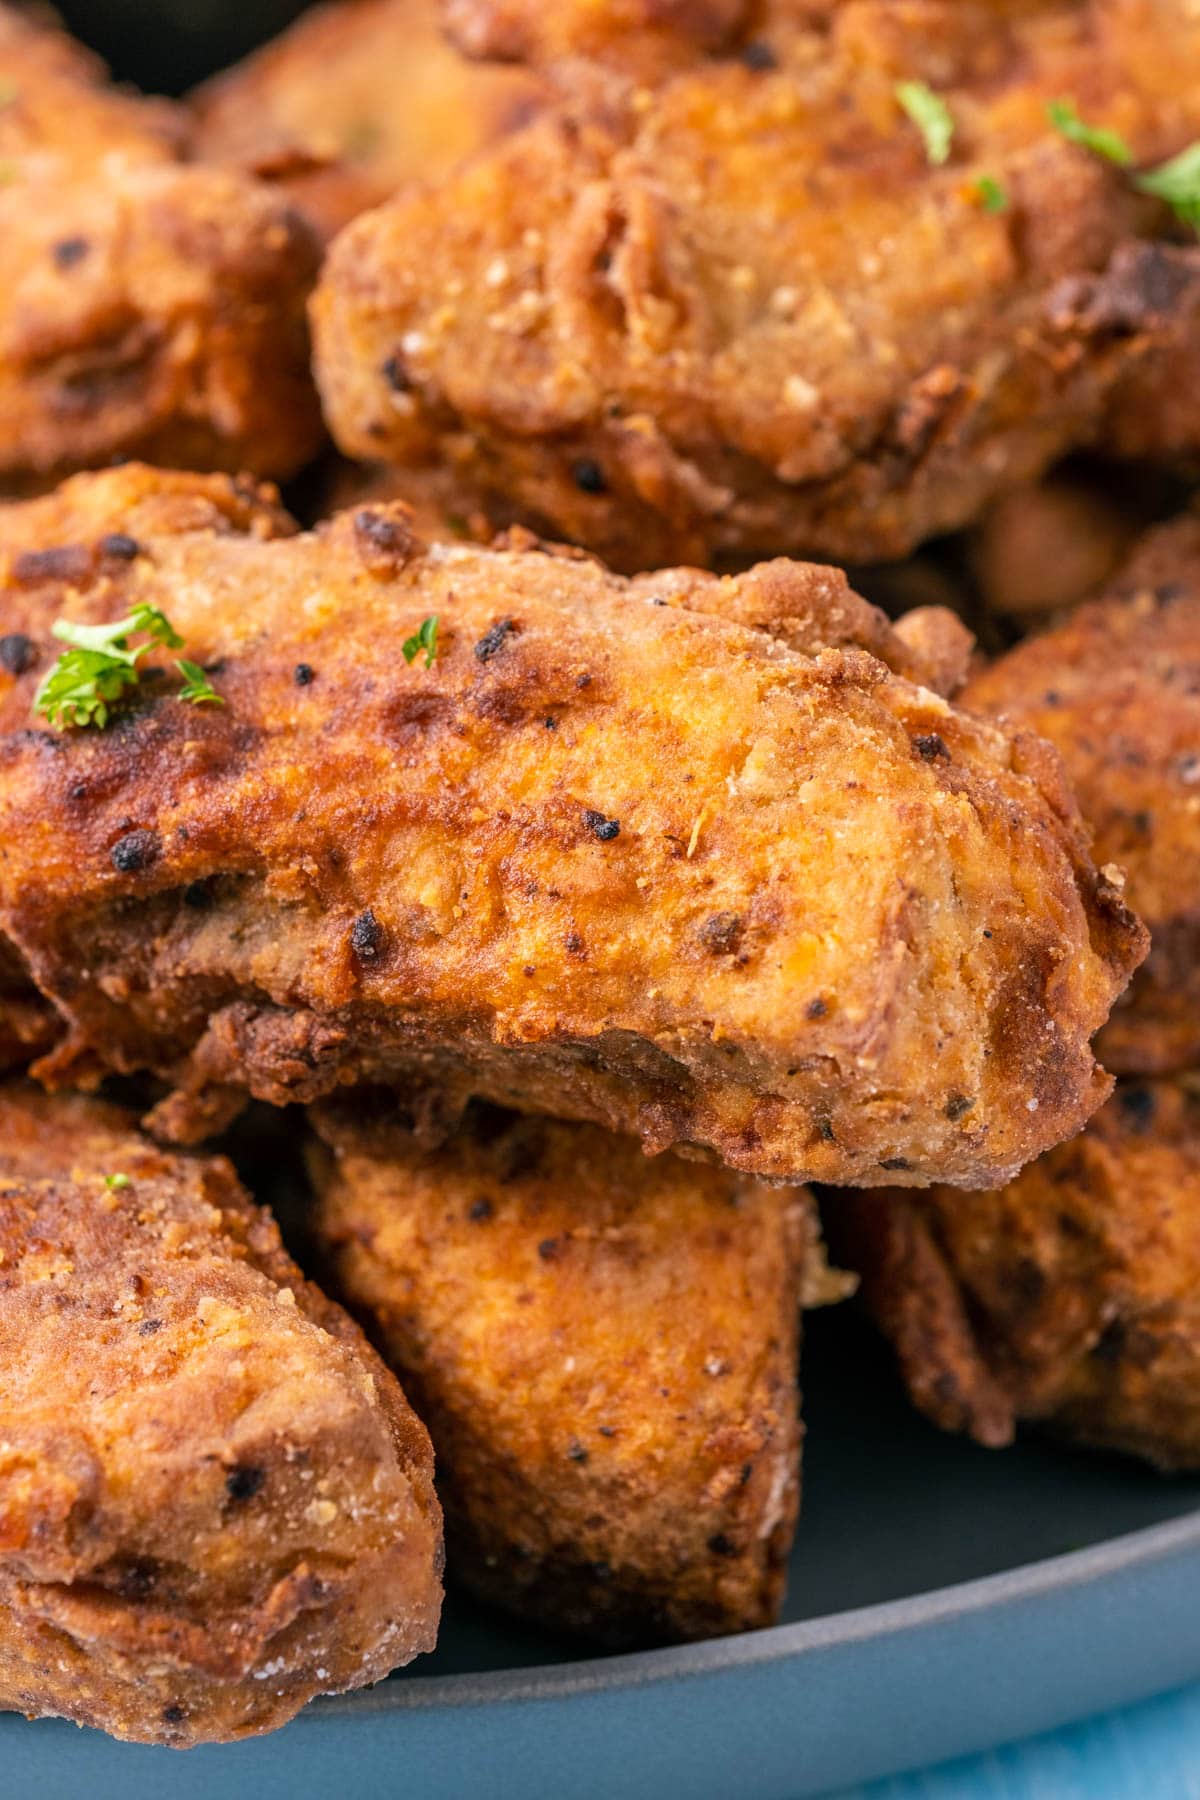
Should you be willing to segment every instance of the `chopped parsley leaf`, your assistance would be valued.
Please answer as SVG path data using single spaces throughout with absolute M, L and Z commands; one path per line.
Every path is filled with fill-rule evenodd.
M 430 669 L 436 659 L 439 615 L 430 615 L 423 620 L 417 631 L 403 643 L 402 650 L 406 663 L 411 664 L 422 651 L 426 652 L 425 668 Z
M 1200 141 L 1197 141 L 1158 168 L 1135 177 L 1135 183 L 1140 190 L 1163 200 L 1172 208 L 1180 220 L 1200 233 Z
M 1119 166 L 1128 166 L 1133 160 L 1132 151 L 1119 133 L 1107 128 L 1088 125 L 1080 116 L 1073 100 L 1063 98 L 1047 104 L 1047 116 L 1056 129 L 1068 140 Z
M 179 658 L 175 664 L 184 677 L 185 684 L 178 694 L 180 699 L 197 705 L 206 703 L 224 705 L 224 701 L 212 686 L 207 674 L 199 664 Z
M 953 117 L 945 101 L 924 83 L 917 81 L 903 81 L 896 84 L 894 92 L 900 106 L 921 132 L 929 162 L 935 165 L 942 165 L 948 160 L 954 129 Z

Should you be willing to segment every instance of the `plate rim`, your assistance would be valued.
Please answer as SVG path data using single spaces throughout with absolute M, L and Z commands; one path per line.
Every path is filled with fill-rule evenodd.
M 1096 1583 L 1181 1552 L 1200 1549 L 1200 1505 L 1175 1518 L 1120 1534 L 1079 1549 L 901 1598 L 696 1643 L 512 1669 L 387 1680 L 370 1689 L 319 1698 L 299 1714 L 297 1722 L 313 1722 L 333 1716 L 505 1705 L 523 1702 L 566 1700 L 581 1694 L 614 1693 L 786 1661 L 872 1639 L 906 1635 L 993 1608 L 1035 1600 L 1055 1591 Z

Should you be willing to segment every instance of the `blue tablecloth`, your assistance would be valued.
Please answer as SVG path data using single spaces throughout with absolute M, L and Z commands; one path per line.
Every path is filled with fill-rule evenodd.
M 830 1796 L 828 1800 L 1200 1800 L 1200 1688 L 1199 1684 L 1148 1703 L 1039 1738 L 919 1774 L 900 1777 Z

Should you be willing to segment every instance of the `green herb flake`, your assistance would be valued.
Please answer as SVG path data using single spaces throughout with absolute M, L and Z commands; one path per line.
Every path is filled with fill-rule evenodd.
M 1103 127 L 1090 126 L 1082 120 L 1073 101 L 1065 98 L 1047 103 L 1047 116 L 1057 131 L 1068 140 L 1119 166 L 1128 166 L 1133 160 L 1132 152 L 1126 142 L 1116 131 Z
M 144 602 L 125 618 L 106 624 L 88 626 L 60 619 L 52 626 L 53 637 L 68 645 L 37 690 L 33 709 L 58 729 L 108 726 L 113 707 L 139 684 L 139 660 L 150 648 L 182 649 L 184 642 L 161 610 Z M 219 699 L 198 665 L 179 663 L 186 684 L 180 696 L 197 702 Z M 130 642 L 137 635 L 144 641 Z
M 116 1192 L 128 1188 L 130 1184 L 130 1176 L 122 1171 L 104 1176 L 104 1186 L 110 1191 Z
M 1010 203 L 1007 191 L 999 181 L 990 175 L 983 175 L 978 178 L 974 185 L 975 196 L 983 211 L 990 214 L 1000 214 L 1007 210 Z
M 193 662 L 178 658 L 176 666 L 183 676 L 185 684 L 177 695 L 180 700 L 199 705 L 204 704 L 224 705 L 225 702 L 212 686 L 208 676 L 201 666 Z
M 1200 234 L 1200 141 L 1197 141 L 1158 168 L 1134 177 L 1138 189 L 1166 202 L 1181 221 Z
M 425 669 L 432 669 L 437 653 L 437 646 L 439 615 L 430 615 L 425 618 L 416 632 L 403 643 L 402 650 L 406 663 L 411 664 L 423 650 L 426 654 Z
M 894 91 L 897 100 L 903 110 L 921 132 L 929 163 L 940 166 L 948 160 L 954 129 L 953 117 L 945 101 L 924 83 L 917 81 L 903 81 L 896 84 Z

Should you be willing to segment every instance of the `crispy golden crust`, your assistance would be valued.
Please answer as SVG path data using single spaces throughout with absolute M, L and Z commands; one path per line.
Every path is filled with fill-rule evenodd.
M 519 1614 L 615 1643 L 713 1635 L 771 1624 L 778 1611 L 799 1498 L 798 1327 L 804 1256 L 815 1227 L 804 1190 L 765 1188 L 723 1170 L 668 1156 L 648 1161 L 636 1142 L 590 1127 L 471 1110 L 461 1131 L 440 1149 L 422 1148 L 390 1102 L 390 1119 L 338 1101 L 315 1109 L 314 1121 L 326 1142 L 310 1156 L 317 1196 L 313 1227 L 337 1288 L 405 1381 L 433 1435 L 453 1577 Z
M 1200 1091 L 1193 1077 L 1135 1085 L 1126 1082 L 1077 1139 L 1047 1154 L 1002 1190 L 969 1199 L 936 1188 L 923 1195 L 884 1193 L 839 1196 L 828 1219 L 837 1252 L 862 1271 L 864 1297 L 895 1348 L 915 1403 L 944 1429 L 968 1431 L 985 1445 L 1007 1443 L 1017 1420 L 1037 1420 L 1081 1442 L 1129 1451 L 1167 1469 L 1200 1466 L 1200 1331 L 1197 1205 L 1200 1200 Z
M 68 470 L 129 454 L 189 466 L 290 473 L 314 455 L 322 431 L 308 374 L 304 301 L 318 263 L 315 243 L 300 219 L 265 188 L 224 172 L 162 164 L 109 169 L 103 179 L 24 176 L 0 188 L 0 483 L 44 482 Z
M 975 678 L 964 691 L 962 702 L 1041 732 L 1060 749 L 1084 816 L 1093 830 L 1096 863 L 1120 865 L 1128 877 L 1127 898 L 1151 929 L 1151 953 L 1099 1040 L 1100 1059 L 1118 1073 L 1165 1072 L 1200 1061 L 1200 518 L 1186 517 L 1150 533 L 1114 581 L 1107 597 L 1077 609 L 1059 628 L 1024 643 Z
M 440 1603 L 441 1533 L 428 1437 L 387 1370 L 343 1312 L 304 1279 L 283 1249 L 270 1216 L 251 1204 L 226 1161 L 166 1155 L 135 1135 L 128 1115 L 109 1106 L 0 1088 L 0 1707 L 94 1725 L 123 1738 L 180 1745 L 237 1738 L 281 1725 L 315 1694 L 363 1685 L 434 1644 Z M 108 1191 L 105 1176 L 128 1175 L 128 1186 Z
M 1061 0 L 1053 5 L 996 7 L 963 0 L 847 0 L 818 25 L 771 28 L 776 66 L 748 67 L 744 59 L 702 60 L 650 91 L 577 69 L 563 102 L 432 190 L 401 197 L 348 229 L 332 252 L 314 301 L 318 377 L 334 436 L 347 454 L 419 465 L 443 453 L 533 521 L 633 569 L 736 552 L 807 551 L 853 562 L 903 555 L 920 538 L 967 521 L 992 497 L 1099 431 L 1112 383 L 1189 302 L 1198 281 L 1186 251 L 1127 240 L 1160 221 L 1120 172 L 1057 136 L 1044 115 L 1047 100 L 1071 92 L 1084 114 L 1124 130 L 1140 160 L 1179 150 L 1200 129 L 1200 22 L 1173 0 Z M 893 95 L 897 78 L 924 78 L 944 93 L 957 122 L 952 159 L 936 170 Z M 987 213 L 975 184 L 985 174 L 1005 186 L 1008 208 Z
M 533 0 L 440 0 L 447 31 L 469 56 L 538 64 L 551 63 L 564 57 L 583 56 L 610 63 L 622 74 L 644 81 L 659 79 L 675 66 L 683 66 L 697 54 L 731 48 L 758 10 L 751 0 L 558 0 L 550 7 Z
M 63 34 L 32 27 L 8 9 L 0 9 L 0 161 L 0 489 L 28 492 L 70 470 L 133 455 L 190 466 L 289 474 L 309 459 L 321 441 L 321 424 L 309 372 L 305 302 L 319 262 L 317 244 L 306 224 L 267 188 L 229 173 L 181 166 L 174 160 L 181 143 L 175 110 L 103 87 L 101 69 Z
M 192 96 L 196 153 L 207 160 L 234 166 L 276 184 L 327 238 L 362 211 L 412 182 L 437 183 L 473 152 L 528 121 L 549 95 L 544 80 L 528 71 L 471 64 L 448 43 L 438 26 L 435 0 L 340 0 L 339 4 L 313 7 L 289 30 L 240 65 L 206 84 Z
M 914 654 L 831 570 L 775 562 L 728 581 L 686 570 L 626 584 L 586 557 L 418 543 L 403 508 L 343 515 L 315 535 L 281 541 L 204 531 L 142 536 L 139 556 L 114 557 L 99 535 L 122 519 L 111 493 L 79 477 L 59 503 L 79 513 L 60 551 L 11 558 L 0 606 L 36 644 L 34 667 L 0 691 L 0 922 L 72 1026 L 68 1046 L 44 1074 L 63 1081 L 99 1067 L 157 1069 L 189 1092 L 157 1117 L 160 1129 L 195 1133 L 246 1090 L 273 1101 L 317 1099 L 340 1082 L 429 1082 L 450 1111 L 467 1094 L 628 1130 L 656 1150 L 681 1144 L 772 1179 L 992 1182 L 1080 1125 L 1107 1091 L 1088 1045 L 1143 950 L 1143 933 L 1090 863 L 1057 759 L 1036 737 L 1010 738 L 897 675 L 858 643 Z M 142 600 L 164 607 L 197 661 L 214 664 L 224 707 L 191 708 L 144 678 L 137 706 L 109 731 L 40 731 L 29 715 L 55 615 L 112 619 Z M 404 662 L 400 644 L 430 614 L 440 618 L 436 663 Z M 13 510 L 2 532 L 19 539 L 25 514 Z

